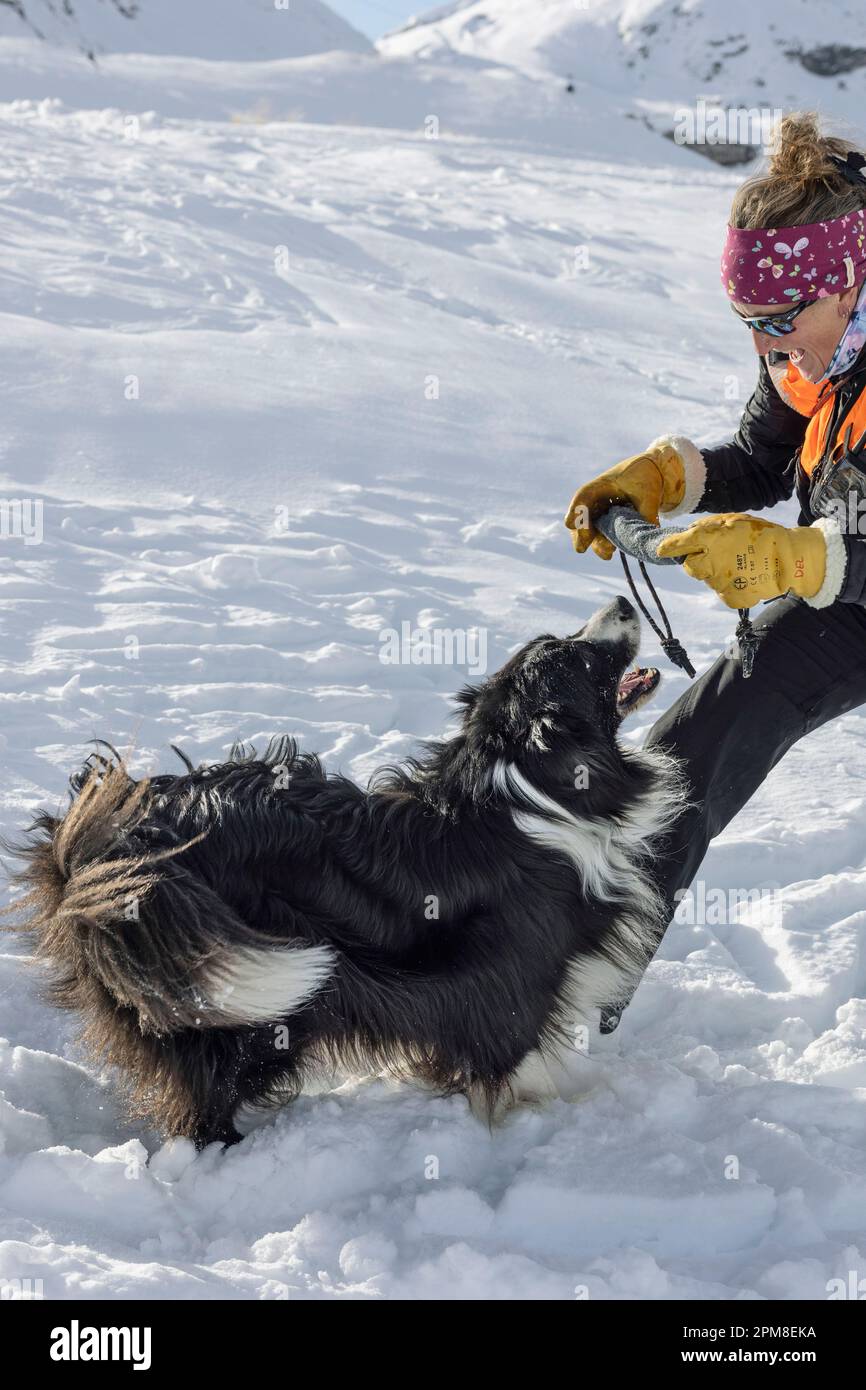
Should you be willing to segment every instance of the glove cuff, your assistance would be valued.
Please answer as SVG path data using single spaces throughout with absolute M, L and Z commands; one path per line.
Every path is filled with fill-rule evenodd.
M 685 481 L 685 490 L 682 500 L 672 508 L 660 508 L 660 514 L 669 517 L 692 513 L 697 509 L 705 489 L 707 477 L 706 466 L 701 452 L 691 440 L 683 436 L 665 435 L 653 441 L 649 449 L 671 447 L 679 456 L 683 465 Z
M 818 530 L 823 534 L 826 545 L 825 574 L 821 586 L 815 594 L 803 599 L 807 604 L 815 608 L 825 608 L 838 599 L 845 581 L 847 569 L 847 551 L 843 534 L 838 521 L 834 518 L 824 517 L 815 521 L 809 529 Z

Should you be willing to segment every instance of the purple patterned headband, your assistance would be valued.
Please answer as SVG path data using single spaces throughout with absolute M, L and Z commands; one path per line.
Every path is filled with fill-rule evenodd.
M 753 230 L 728 227 L 721 263 L 722 281 L 730 298 L 747 304 L 774 305 L 791 305 L 809 298 L 824 298 L 860 284 L 866 279 L 866 210 L 860 209 L 843 216 L 814 224 Z

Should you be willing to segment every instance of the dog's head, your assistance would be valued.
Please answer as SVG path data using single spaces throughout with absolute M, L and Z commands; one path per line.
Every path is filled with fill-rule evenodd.
M 626 599 L 619 597 L 595 614 L 578 632 L 563 638 L 543 634 L 529 642 L 481 686 L 465 688 L 457 698 L 463 708 L 461 742 L 463 755 L 478 775 L 500 760 L 538 772 L 538 763 L 562 763 L 557 775 L 562 776 L 582 751 L 592 763 L 618 752 L 615 735 L 622 719 L 649 698 L 660 680 L 655 668 L 627 670 L 637 654 L 640 628 L 636 611 Z

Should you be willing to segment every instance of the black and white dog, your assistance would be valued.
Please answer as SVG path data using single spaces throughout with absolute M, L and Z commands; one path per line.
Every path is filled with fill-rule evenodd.
M 593 1010 L 627 995 L 644 969 L 665 924 L 649 870 L 655 844 L 684 803 L 678 767 L 662 755 L 619 746 L 617 726 L 659 683 L 655 669 L 625 671 L 638 650 L 639 624 L 631 604 L 618 598 L 569 639 L 539 636 L 482 685 L 462 691 L 460 729 L 402 769 L 386 769 L 365 792 L 343 777 L 325 775 L 318 759 L 286 739 L 273 742 L 262 759 L 239 748 L 228 762 L 135 782 L 119 759 L 94 756 L 72 780 L 73 800 L 64 817 L 41 813 L 24 848 L 29 930 L 36 936 L 36 954 L 51 965 L 53 1002 L 82 1014 L 87 1042 L 125 1075 L 135 1113 L 199 1143 L 237 1140 L 234 1118 L 239 1107 L 281 1103 L 298 1093 L 311 1069 L 326 1063 L 392 1069 L 448 1092 L 463 1091 L 490 1116 L 509 1101 L 546 1093 L 546 1060 L 573 1046 L 575 1027 L 593 1020 Z

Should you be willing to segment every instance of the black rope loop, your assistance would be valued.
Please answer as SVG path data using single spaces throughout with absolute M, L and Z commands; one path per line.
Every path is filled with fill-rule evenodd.
M 683 645 L 673 634 L 667 615 L 643 561 L 638 562 L 642 576 L 657 606 L 664 625 L 664 631 L 658 624 L 643 602 L 635 586 L 628 564 L 625 553 L 620 551 L 621 559 L 625 576 L 634 599 L 641 612 L 653 629 L 665 654 L 673 664 L 686 671 L 690 678 L 694 678 L 696 672 Z

